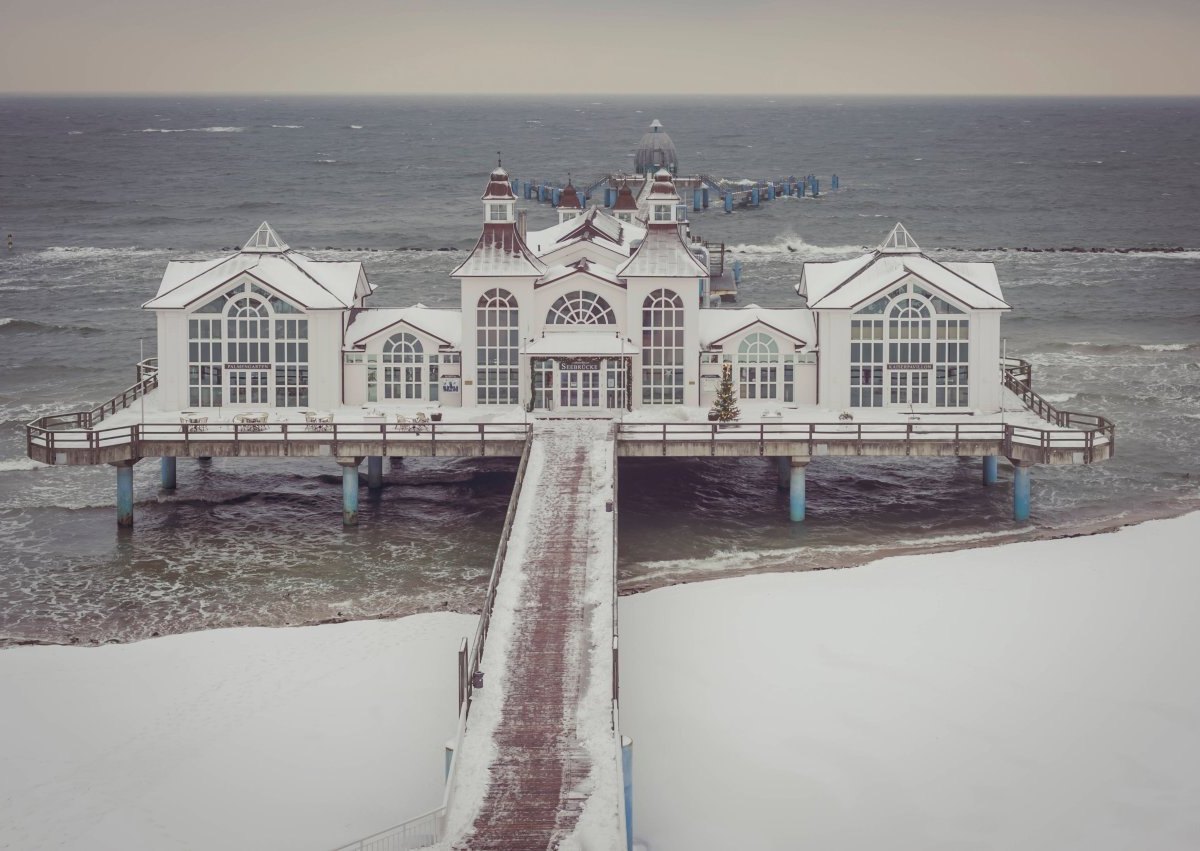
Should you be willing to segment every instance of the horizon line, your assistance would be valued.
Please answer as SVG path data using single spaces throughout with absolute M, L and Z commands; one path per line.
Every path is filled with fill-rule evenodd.
M 35 90 L 9 91 L 0 90 L 0 97 L 75 97 L 79 98 L 130 97 L 235 97 L 259 98 L 280 97 L 358 97 L 469 98 L 473 97 L 502 98 L 548 98 L 603 97 L 627 99 L 662 98 L 779 98 L 922 99 L 974 98 L 979 99 L 1125 99 L 1133 100 L 1200 99 L 1200 93 L 1105 93 L 1051 92 L 1029 93 L 1007 92 L 878 93 L 858 92 L 851 93 L 821 92 L 797 93 L 755 92 L 642 92 L 635 94 L 624 92 L 500 92 L 478 91 L 417 92 L 311 91 L 264 91 L 260 92 L 219 90 L 207 91 L 39 91 Z

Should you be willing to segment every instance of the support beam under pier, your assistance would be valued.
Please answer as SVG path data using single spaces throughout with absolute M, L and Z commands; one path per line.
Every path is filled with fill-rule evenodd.
M 360 456 L 350 458 L 338 458 L 337 460 L 343 471 L 343 522 L 345 526 L 357 526 L 359 494 L 359 465 L 362 460 Z
M 1013 521 L 1021 522 L 1029 520 L 1030 514 L 1031 493 L 1030 468 L 1028 464 L 1020 461 L 1013 461 L 1014 474 L 1013 485 Z
M 161 488 L 165 490 L 175 490 L 177 486 L 177 462 L 175 456 L 161 456 Z
M 805 485 L 806 469 L 811 458 L 806 457 L 791 457 L 790 462 L 790 478 L 789 507 L 790 519 L 794 522 L 804 521 L 806 510 Z
M 778 488 L 781 490 L 786 490 L 790 488 L 791 467 L 790 458 L 787 456 L 779 456 L 776 458 L 778 478 Z
M 982 477 L 982 486 L 988 486 L 996 484 L 998 480 L 998 456 L 991 455 L 983 456 Z

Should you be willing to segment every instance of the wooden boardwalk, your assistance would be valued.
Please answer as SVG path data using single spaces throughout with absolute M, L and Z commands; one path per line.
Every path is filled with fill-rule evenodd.
M 609 803 L 620 800 L 621 778 L 615 769 L 616 743 L 597 761 L 597 721 L 610 726 L 613 660 L 609 641 L 597 647 L 596 635 L 612 636 L 612 603 L 597 606 L 597 588 L 612 584 L 613 557 L 603 544 L 613 538 L 613 516 L 604 505 L 612 494 L 612 440 L 607 423 L 563 422 L 536 425 L 529 468 L 518 505 L 517 526 L 524 541 L 511 544 L 498 593 L 484 664 L 488 684 L 474 696 L 457 781 L 471 786 L 481 750 L 490 750 L 485 791 L 472 797 L 465 789 L 454 805 L 470 811 L 469 825 L 452 840 L 455 849 L 520 849 L 524 851 L 559 848 L 576 830 L 582 812 L 591 800 L 599 810 L 605 845 L 588 847 L 624 847 L 619 815 Z M 508 619 L 504 638 L 497 634 L 502 614 Z

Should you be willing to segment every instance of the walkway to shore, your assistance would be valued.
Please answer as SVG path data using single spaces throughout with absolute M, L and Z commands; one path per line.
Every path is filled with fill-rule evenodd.
M 551 849 L 574 837 L 590 848 L 624 848 L 620 819 L 622 785 L 612 724 L 613 515 L 605 505 L 613 496 L 613 445 L 608 422 L 553 421 L 537 423 L 514 529 L 498 592 L 483 663 L 486 687 L 476 691 L 458 765 L 449 819 L 453 848 L 477 851 L 488 849 Z

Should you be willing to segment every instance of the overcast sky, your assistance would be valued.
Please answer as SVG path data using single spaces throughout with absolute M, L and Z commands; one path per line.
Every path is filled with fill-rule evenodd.
M 5 0 L 0 11 L 0 92 L 462 93 L 618 93 L 622 92 L 824 94 L 1199 95 L 1200 86 L 1200 0 L 823 0 L 819 2 L 769 0 L 358 0 Z

